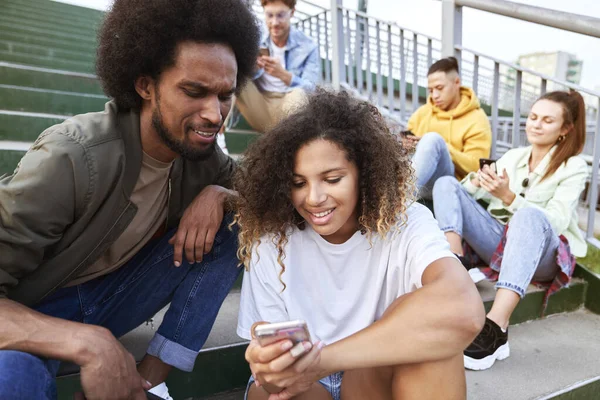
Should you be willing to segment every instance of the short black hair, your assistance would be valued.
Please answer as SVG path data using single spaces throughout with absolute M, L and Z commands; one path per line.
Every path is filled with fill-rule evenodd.
M 453 71 L 459 73 L 459 69 L 458 60 L 454 57 L 447 57 L 439 60 L 432 64 L 429 69 L 427 74 L 428 76 L 434 73 L 439 71 L 447 73 Z
M 174 64 L 177 45 L 184 41 L 227 44 L 232 48 L 236 58 L 238 69 L 237 81 L 239 90 L 252 75 L 255 66 L 260 38 L 260 31 L 256 19 L 247 5 L 241 0 L 115 0 L 105 18 L 98 35 L 98 43 L 96 70 L 106 94 L 114 99 L 118 106 L 125 109 L 139 109 L 142 101 L 135 89 L 134 83 L 138 77 L 146 75 L 158 80 L 163 71 Z

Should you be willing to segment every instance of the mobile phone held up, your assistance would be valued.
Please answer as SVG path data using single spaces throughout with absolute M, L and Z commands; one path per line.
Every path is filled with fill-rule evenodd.
M 259 325 L 255 327 L 254 332 L 256 338 L 261 346 L 265 346 L 278 341 L 286 339 L 290 340 L 295 344 L 307 341 L 311 343 L 310 335 L 305 321 L 299 320 L 289 321 Z
M 484 158 L 480 158 L 479 161 L 480 170 L 483 170 L 484 166 L 487 165 L 495 172 L 497 172 L 496 163 L 497 160 Z
M 269 57 L 270 55 L 270 51 L 268 47 L 260 47 L 259 50 L 259 55 L 261 56 L 265 56 Z

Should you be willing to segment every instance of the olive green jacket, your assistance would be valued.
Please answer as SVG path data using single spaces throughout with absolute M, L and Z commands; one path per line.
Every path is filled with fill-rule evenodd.
M 137 207 L 129 201 L 140 171 L 142 157 L 139 112 L 118 110 L 115 102 L 108 102 L 103 112 L 78 115 L 45 130 L 22 159 L 13 174 L 0 178 L 0 298 L 9 298 L 27 305 L 33 305 L 62 286 L 96 261 L 122 233 L 136 214 Z M 170 173 L 167 228 L 176 226 L 185 209 L 203 188 L 211 184 L 231 187 L 231 177 L 236 164 L 217 147 L 215 153 L 206 160 L 193 162 L 179 158 L 175 161 Z

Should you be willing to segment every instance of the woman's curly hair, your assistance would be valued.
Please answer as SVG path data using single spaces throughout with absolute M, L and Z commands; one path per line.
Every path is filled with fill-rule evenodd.
M 138 77 L 146 75 L 158 80 L 163 71 L 174 64 L 176 47 L 180 42 L 189 41 L 226 44 L 232 47 L 238 66 L 237 83 L 238 91 L 252 75 L 258 53 L 260 34 L 256 19 L 246 4 L 239 0 L 115 0 L 98 33 L 98 42 L 96 70 L 106 94 L 114 99 L 119 107 L 126 109 L 140 109 L 141 99 L 135 90 L 134 83 Z
M 316 139 L 323 139 L 333 142 L 345 151 L 348 160 L 356 164 L 359 172 L 359 224 L 361 231 L 370 238 L 373 233 L 385 236 L 401 217 L 403 223 L 407 205 L 412 201 L 415 194 L 413 172 L 408 153 L 390 131 L 384 119 L 375 106 L 367 102 L 356 99 L 343 92 L 338 93 L 318 88 L 315 93 L 308 96 L 307 102 L 293 114 L 249 146 L 234 177 L 234 186 L 239 195 L 235 220 L 239 225 L 239 241 L 238 256 L 242 264 L 248 269 L 254 247 L 260 243 L 260 237 L 268 233 L 278 250 L 278 262 L 282 268 L 280 275 L 285 271 L 284 258 L 284 248 L 291 228 L 303 228 L 304 221 L 292 205 L 291 196 L 295 157 L 301 147 Z

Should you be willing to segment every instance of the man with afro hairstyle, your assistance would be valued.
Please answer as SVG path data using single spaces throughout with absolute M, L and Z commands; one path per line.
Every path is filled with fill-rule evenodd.
M 253 14 L 242 0 L 116 0 L 107 14 L 99 34 L 96 70 L 106 92 L 112 99 L 101 112 L 78 115 L 45 130 L 23 158 L 12 175 L 0 178 L 0 399 L 56 399 L 55 377 L 60 361 L 70 361 L 81 367 L 81 383 L 86 399 L 145 399 L 144 390 L 163 383 L 172 367 L 190 372 L 226 295 L 239 274 L 236 231 L 227 228 L 233 217 L 225 211 L 226 198 L 235 194 L 230 191 L 234 163 L 215 146 L 215 136 L 230 110 L 233 93 L 238 92 L 253 72 L 260 36 Z M 138 368 L 131 354 L 116 339 L 144 322 L 169 303 L 169 308 Z

